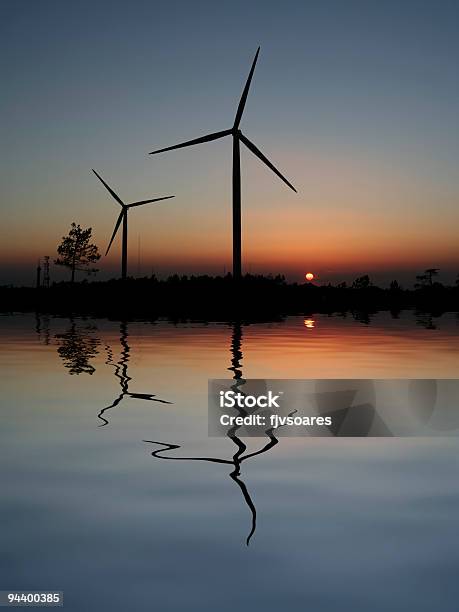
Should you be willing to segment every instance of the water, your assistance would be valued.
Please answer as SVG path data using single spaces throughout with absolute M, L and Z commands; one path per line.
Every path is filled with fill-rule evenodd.
M 386 377 L 459 377 L 459 318 L 450 312 L 437 319 L 402 312 L 397 320 L 382 312 L 367 321 L 321 315 L 248 325 L 127 322 L 27 315 L 1 316 L 1 422 L 0 589 L 63 590 L 67 610 L 254 610 L 387 611 L 456 611 L 458 598 L 459 452 L 457 439 L 357 439 L 317 438 L 245 439 L 246 449 L 226 439 L 207 438 L 207 379 L 240 376 L 245 378 Z M 239 452 L 238 472 L 231 457 Z

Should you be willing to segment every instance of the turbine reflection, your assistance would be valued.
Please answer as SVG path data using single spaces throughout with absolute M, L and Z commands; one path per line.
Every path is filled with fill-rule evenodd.
M 128 341 L 128 321 L 120 321 L 120 334 L 119 338 L 121 347 L 120 359 L 116 363 L 113 358 L 113 352 L 108 344 L 106 347 L 107 357 L 106 364 L 113 366 L 115 376 L 119 381 L 121 392 L 112 403 L 104 408 L 99 412 L 98 417 L 102 422 L 101 427 L 108 425 L 109 422 L 107 418 L 103 416 L 109 410 L 118 406 L 123 399 L 127 397 L 133 399 L 157 402 L 164 404 L 171 404 L 171 402 L 158 398 L 155 394 L 147 393 L 140 393 L 129 391 L 129 384 L 133 379 L 128 373 L 128 368 L 131 351 Z
M 230 460 L 216 457 L 176 457 L 164 454 L 181 448 L 180 445 L 151 440 L 143 441 L 163 447 L 150 453 L 154 458 L 178 461 L 187 461 L 208 462 L 227 465 L 233 468 L 228 475 L 239 488 L 245 502 L 251 513 L 251 526 L 246 541 L 247 547 L 255 532 L 257 524 L 257 510 L 247 486 L 241 477 L 241 467 L 244 461 L 267 452 L 279 443 L 274 433 L 273 427 L 265 431 L 268 442 L 260 449 L 246 454 L 247 446 L 236 433 L 241 426 L 234 426 L 229 429 L 226 434 L 236 447 L 236 451 Z M 227 369 L 233 372 L 234 385 L 230 388 L 236 392 L 244 393 L 241 389 L 247 382 L 243 377 L 241 362 L 243 358 L 242 345 L 242 337 L 243 333 L 241 323 L 237 322 L 233 324 L 231 340 L 231 366 Z M 242 417 L 248 413 L 242 408 L 238 408 Z

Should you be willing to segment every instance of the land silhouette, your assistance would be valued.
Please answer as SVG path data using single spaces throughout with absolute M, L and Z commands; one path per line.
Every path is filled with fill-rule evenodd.
M 184 276 L 174 275 L 162 281 L 154 276 L 136 279 L 128 278 L 124 280 L 65 282 L 54 283 L 48 288 L 16 287 L 6 286 L 0 287 L 1 312 L 26 311 L 36 311 L 70 316 L 72 313 L 101 316 L 158 318 L 163 317 L 174 319 L 193 318 L 209 320 L 233 320 L 246 317 L 256 320 L 299 314 L 350 312 L 363 323 L 368 322 L 371 314 L 381 310 L 389 310 L 395 315 L 405 309 L 415 309 L 435 316 L 447 311 L 459 311 L 459 284 L 449 286 L 427 279 L 412 289 L 404 289 L 394 280 L 388 289 L 374 286 L 367 275 L 358 278 L 350 286 L 345 283 L 321 285 L 310 283 L 288 283 L 283 276 L 244 275 L 238 282 L 238 291 L 234 290 L 235 281 L 231 274 L 224 276 Z

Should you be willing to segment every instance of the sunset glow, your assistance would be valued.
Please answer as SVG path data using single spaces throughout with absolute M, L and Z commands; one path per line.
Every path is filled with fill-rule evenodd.
M 142 45 L 151 43 L 149 30 L 141 30 L 129 49 L 122 52 L 111 37 L 101 38 L 97 22 L 76 11 L 86 37 L 66 39 L 61 30 L 50 28 L 41 39 L 43 58 L 35 54 L 31 36 L 9 35 L 4 42 L 13 73 L 23 76 L 12 84 L 6 101 L 4 135 L 9 150 L 0 169 L 5 233 L 0 248 L 0 283 L 33 283 L 37 259 L 48 254 L 54 260 L 57 245 L 73 221 L 92 228 L 95 242 L 104 253 L 110 239 L 116 210 L 89 169 L 94 166 L 127 202 L 168 194 L 176 198 L 137 210 L 129 222 L 129 272 L 134 275 L 221 274 L 231 269 L 231 143 L 225 139 L 152 157 L 146 152 L 223 128 L 232 116 L 257 43 L 250 30 L 241 34 L 241 46 L 235 51 L 232 36 L 222 36 L 217 49 L 211 40 L 199 45 L 188 59 L 189 49 L 163 33 L 146 54 Z M 459 187 L 455 176 L 459 160 L 456 132 L 459 89 L 456 84 L 456 37 L 428 46 L 423 39 L 419 56 L 410 56 L 417 47 L 415 28 L 394 47 L 371 43 L 355 67 L 354 37 L 344 44 L 345 29 L 324 48 L 321 28 L 294 50 L 279 46 L 268 19 L 262 29 L 262 52 L 248 99 L 242 127 L 270 160 L 292 181 L 299 193 L 292 192 L 255 157 L 242 148 L 242 272 L 284 274 L 289 280 L 305 281 L 304 262 L 320 272 L 320 283 L 348 281 L 366 273 L 384 283 L 396 278 L 411 286 L 417 273 L 430 266 L 441 268 L 442 282 L 455 282 L 459 264 L 457 241 Z M 103 280 L 120 274 L 120 240 L 118 235 L 108 256 L 100 258 L 98 279 Z M 22 15 L 16 30 L 34 34 L 38 9 Z M 119 54 L 121 69 L 114 74 L 108 48 Z M 426 64 L 442 67 L 417 81 Z M 62 280 L 65 272 L 52 266 L 51 280 Z M 83 68 L 66 80 L 67 66 L 79 65 Z M 451 85 L 451 103 L 446 104 L 443 90 Z M 98 58 L 96 63 L 86 61 L 86 52 Z M 383 60 L 382 72 L 371 69 Z M 307 83 L 297 75 L 307 75 L 313 80 Z M 287 111 L 278 115 L 279 104 Z M 324 63 L 329 71 L 316 69 Z

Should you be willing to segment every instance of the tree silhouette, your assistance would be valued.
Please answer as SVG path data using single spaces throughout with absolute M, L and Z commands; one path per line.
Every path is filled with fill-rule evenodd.
M 437 276 L 439 271 L 439 269 L 431 268 L 433 269 L 427 269 L 425 270 L 425 274 L 427 275 L 429 283 L 432 287 L 433 283 L 433 278 Z
M 92 232 L 92 228 L 82 229 L 79 224 L 73 222 L 68 235 L 63 237 L 61 244 L 57 247 L 58 258 L 53 262 L 57 265 L 68 267 L 71 271 L 71 282 L 73 283 L 75 279 L 75 271 L 81 271 L 89 275 L 95 273 L 99 270 L 90 266 L 101 258 L 96 244 L 90 244 Z
M 433 278 L 438 275 L 439 269 L 432 268 L 430 269 L 426 269 L 423 274 L 415 276 L 418 282 L 415 285 L 416 288 L 421 288 L 425 286 L 433 287 Z
M 366 289 L 371 286 L 371 282 L 369 277 L 368 275 L 364 275 L 355 279 L 352 284 L 352 288 L 357 289 Z

